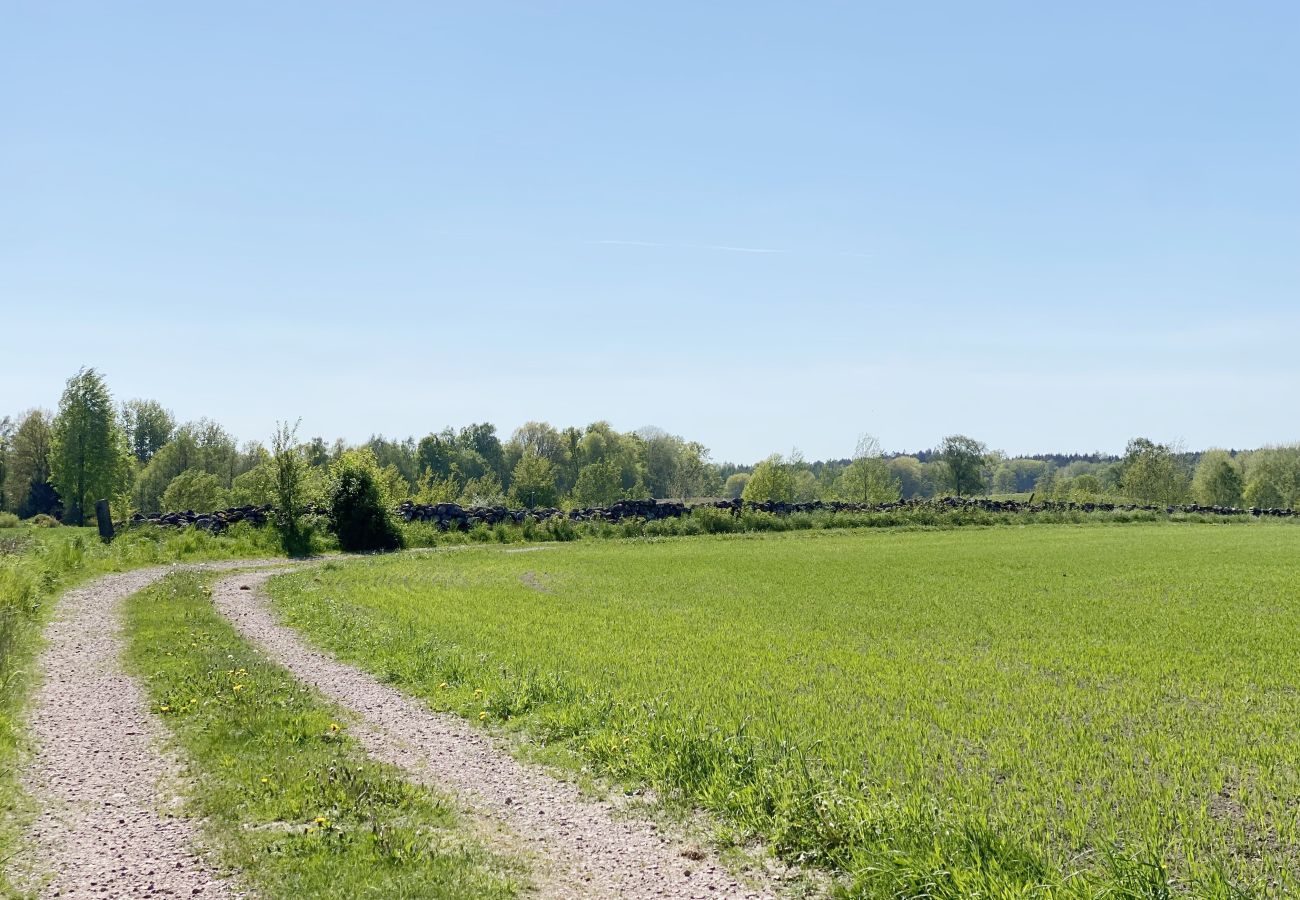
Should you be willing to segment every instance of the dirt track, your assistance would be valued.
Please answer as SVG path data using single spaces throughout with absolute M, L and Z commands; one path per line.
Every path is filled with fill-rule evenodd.
M 666 836 L 648 822 L 618 818 L 611 804 L 586 800 L 576 786 L 556 779 L 501 750 L 486 735 L 458 717 L 432 712 L 423 704 L 377 681 L 374 677 L 308 647 L 295 632 L 277 623 L 260 589 L 267 573 L 222 579 L 212 595 L 217 606 L 251 642 L 265 649 L 269 657 L 362 720 L 354 735 L 372 756 L 406 770 L 417 779 L 455 797 L 489 831 L 503 832 L 502 841 L 524 848 L 541 896 L 551 898 L 769 898 L 768 889 L 743 885 L 711 855 Z
M 185 566 L 159 567 L 104 577 L 61 597 L 55 619 L 46 630 L 48 645 L 39 660 L 42 681 L 33 699 L 28 722 L 36 748 L 25 778 L 25 788 L 40 806 L 16 869 L 23 874 L 19 882 L 50 897 L 185 897 L 224 898 L 242 896 L 206 863 L 193 820 L 179 816 L 178 762 L 163 744 L 164 728 L 150 713 L 144 690 L 123 670 L 119 602 L 172 572 L 197 569 L 227 569 L 279 563 L 263 561 L 235 561 Z

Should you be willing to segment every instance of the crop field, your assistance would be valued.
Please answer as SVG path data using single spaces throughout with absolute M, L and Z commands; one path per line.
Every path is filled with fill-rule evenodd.
M 521 553 L 483 546 L 328 564 L 273 580 L 272 596 L 283 617 L 321 645 L 444 709 L 524 734 L 559 758 L 716 814 L 722 841 L 764 840 L 781 856 L 832 871 L 858 897 L 1039 897 L 1280 896 L 1300 890 L 1300 572 L 1300 528 L 1260 523 L 1230 528 L 1207 525 L 1049 526 L 932 532 L 819 532 L 564 544 Z

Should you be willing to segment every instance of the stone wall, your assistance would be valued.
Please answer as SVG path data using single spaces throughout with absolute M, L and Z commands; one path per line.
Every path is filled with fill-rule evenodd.
M 711 508 L 737 515 L 747 510 L 782 515 L 823 511 L 859 513 L 899 511 L 979 511 L 1001 513 L 1131 511 L 1287 518 L 1296 516 L 1295 510 L 1204 506 L 1195 504 L 1174 506 L 1126 505 L 1046 501 L 1035 503 L 1025 501 L 946 497 L 926 500 L 909 500 L 876 505 L 828 501 L 794 503 L 729 500 L 689 503 L 673 500 L 622 500 L 605 507 L 592 507 L 566 511 L 555 508 L 525 510 L 505 507 L 463 507 L 454 503 L 423 505 L 405 501 L 395 511 L 404 522 L 428 522 L 443 530 L 466 530 L 480 524 L 522 523 L 527 517 L 535 520 L 566 519 L 573 522 L 620 522 L 631 519 L 648 521 L 681 517 L 696 509 Z M 272 506 L 246 506 L 208 513 L 185 511 L 132 517 L 128 525 L 193 526 L 216 532 L 241 521 L 260 526 L 272 519 Z

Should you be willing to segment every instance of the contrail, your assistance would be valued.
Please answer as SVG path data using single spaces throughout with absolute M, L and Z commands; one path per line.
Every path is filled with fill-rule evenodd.
M 590 243 L 605 245 L 639 246 L 687 249 L 700 249 L 763 254 L 780 254 L 786 251 L 776 249 L 754 248 L 720 245 L 702 245 L 679 243 L 667 243 L 627 240 L 598 240 Z
M 746 247 L 727 245 L 701 245 L 697 244 L 657 242 L 634 240 L 604 239 L 585 241 L 589 244 L 701 250 L 707 250 L 740 253 L 759 254 L 788 254 L 844 257 L 862 259 L 874 259 L 871 254 L 859 252 L 827 250 L 793 251 L 779 249 Z

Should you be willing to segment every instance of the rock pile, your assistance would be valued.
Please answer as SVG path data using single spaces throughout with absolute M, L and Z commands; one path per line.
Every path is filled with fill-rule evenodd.
M 182 528 L 192 526 L 214 532 L 221 532 L 231 525 L 241 522 L 247 522 L 254 526 L 261 526 L 268 522 L 273 512 L 273 507 L 269 505 L 262 506 L 241 506 L 213 512 L 197 513 L 191 510 L 166 513 L 156 513 L 149 515 L 135 514 L 126 524 L 130 526 L 147 525 L 158 525 Z

